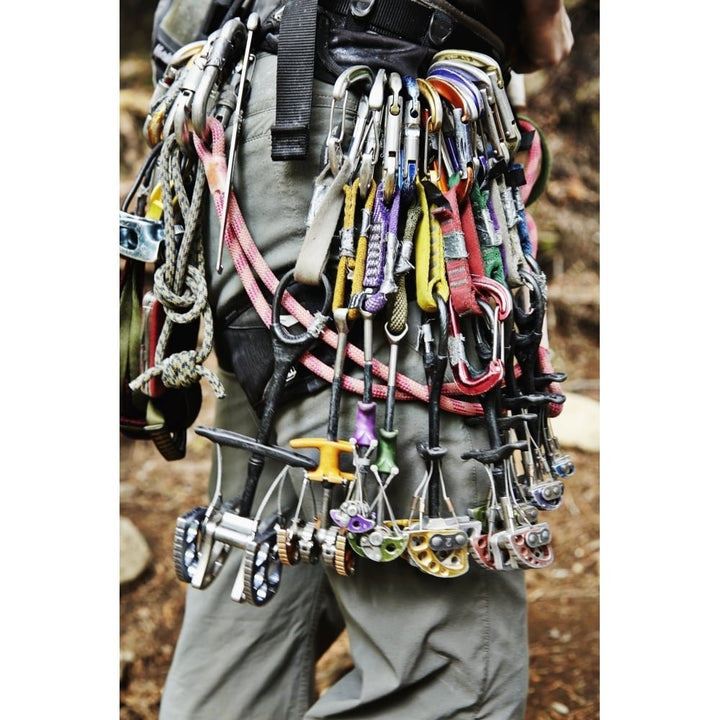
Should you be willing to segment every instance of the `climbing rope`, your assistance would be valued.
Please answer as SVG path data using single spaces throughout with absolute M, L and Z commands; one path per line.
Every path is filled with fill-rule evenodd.
M 165 312 L 165 319 L 157 344 L 153 365 L 130 382 L 130 388 L 137 391 L 155 377 L 159 377 L 165 387 L 174 388 L 189 387 L 203 378 L 207 380 L 218 398 L 225 397 L 225 390 L 216 374 L 203 365 L 210 355 L 213 345 L 213 321 L 205 276 L 200 220 L 206 178 L 201 164 L 197 164 L 191 193 L 187 192 L 181 167 L 185 157 L 172 135 L 165 141 L 160 156 L 160 173 L 165 229 L 165 262 L 155 270 L 153 292 Z M 201 346 L 198 350 L 186 349 L 166 355 L 174 325 L 186 325 L 201 320 L 203 329 Z

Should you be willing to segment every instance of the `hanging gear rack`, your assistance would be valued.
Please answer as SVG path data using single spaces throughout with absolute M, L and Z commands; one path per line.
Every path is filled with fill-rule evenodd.
M 215 579 L 232 547 L 245 553 L 231 597 L 261 606 L 277 594 L 282 566 L 318 562 L 342 576 L 352 576 L 357 558 L 380 563 L 403 559 L 424 573 L 446 579 L 467 573 L 471 561 L 493 571 L 547 567 L 553 560 L 550 528 L 537 515 L 560 507 L 565 481 L 575 470 L 549 425 L 565 402 L 559 386 L 566 376 L 553 370 L 545 340 L 546 281 L 535 259 L 538 238 L 525 204 L 541 192 L 549 166 L 538 130 L 530 121 L 516 117 L 506 96 L 507 71 L 492 55 L 453 49 L 435 51 L 424 77 L 406 76 L 390 68 L 353 65 L 340 72 L 334 84 L 323 166 L 316 178 L 304 239 L 294 267 L 280 279 L 268 266 L 243 217 L 231 179 L 245 104 L 251 86 L 258 21 L 252 14 L 244 23 L 233 16 L 205 40 L 176 50 L 153 97 L 145 128 L 152 152 L 132 191 L 139 194 L 134 215 L 126 203 L 121 212 L 121 253 L 127 260 L 125 295 L 138 296 L 138 268 L 156 263 L 154 297 L 147 297 L 148 319 L 164 313 L 165 325 L 158 325 L 153 363 L 124 362 L 125 385 L 152 408 L 156 393 L 192 388 L 205 378 L 220 399 L 225 392 L 214 374 L 202 366 L 212 345 L 213 326 L 202 269 L 205 265 L 198 220 L 204 194 L 221 222 L 215 270 L 222 273 L 225 248 L 253 307 L 271 334 L 274 363 L 258 435 L 253 439 L 218 428 L 197 427 L 197 433 L 220 445 L 250 452 L 245 488 L 237 498 L 223 500 L 220 455 L 215 496 L 207 508 L 195 508 L 177 520 L 175 567 L 179 579 L 202 589 Z M 469 450 L 460 458 L 478 461 L 488 479 L 488 498 L 465 514 L 457 514 L 442 477 L 441 414 L 457 414 L 488 432 L 490 448 Z M 290 449 L 268 445 L 287 373 L 298 362 L 331 388 L 326 438 L 291 438 Z M 429 438 L 417 448 L 426 473 L 411 495 L 409 516 L 400 520 L 388 493 L 408 472 L 396 462 L 403 429 L 394 425 L 396 404 L 411 401 L 427 405 Z M 424 315 L 425 379 L 400 373 L 412 300 Z M 279 112 L 273 135 L 275 152 L 303 157 L 308 126 L 302 107 L 290 121 Z M 260 516 L 292 466 L 303 471 L 302 492 L 293 516 Z M 287 85 L 283 58 L 293 24 L 315 13 L 289 2 L 280 24 L 279 77 Z M 285 464 L 253 517 L 250 512 L 267 456 Z M 325 290 L 323 311 L 312 312 L 287 289 L 291 283 Z M 352 393 L 358 398 L 354 434 L 346 441 L 339 426 L 340 403 Z M 302 518 L 301 505 L 306 487 L 321 485 L 322 503 L 313 518 Z M 178 350 L 170 342 L 179 325 L 197 332 Z M 292 317 L 300 333 L 291 337 L 277 324 L 280 311 Z M 439 18 L 446 4 L 405 1 Z M 334 366 L 322 360 L 316 349 L 324 344 L 334 353 Z M 363 328 L 363 346 L 353 343 L 350 331 L 356 323 Z M 338 256 L 336 276 L 327 277 L 330 255 Z M 342 454 L 353 457 L 353 472 L 341 469 Z M 128 321 L 137 339 L 137 301 Z M 361 3 L 350 3 L 355 19 L 362 24 Z M 384 403 L 384 421 L 377 428 L 377 402 Z M 385 337 L 387 364 L 376 349 Z M 320 454 L 317 461 L 298 451 L 310 448 Z M 356 109 L 354 122 L 347 111 L 350 94 Z M 203 331 L 199 349 L 191 347 L 201 326 Z M 150 192 L 153 169 L 161 180 Z M 389 4 L 368 2 L 370 12 Z M 137 340 L 127 356 L 138 357 Z M 517 158 L 529 150 L 527 165 Z M 197 414 L 187 413 L 185 429 Z

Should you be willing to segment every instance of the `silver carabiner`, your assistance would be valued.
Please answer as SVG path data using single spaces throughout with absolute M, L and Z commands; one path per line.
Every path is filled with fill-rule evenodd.
M 408 99 L 404 112 L 402 155 L 402 187 L 414 190 L 415 180 L 417 176 L 420 153 L 421 121 L 420 92 L 416 78 L 407 76 L 403 80 Z
M 193 98 L 201 82 L 206 62 L 208 58 L 212 43 L 208 40 L 204 45 L 202 51 L 195 56 L 192 62 L 183 70 L 180 91 L 167 115 L 163 133 L 164 138 L 168 138 L 174 130 L 176 140 L 182 149 L 187 153 L 191 145 L 187 141 L 186 124 L 190 117 Z M 190 149 L 190 153 L 195 152 Z
M 365 128 L 364 135 L 361 144 L 362 150 L 357 173 L 359 184 L 359 192 L 362 199 L 366 199 L 374 178 L 374 168 L 376 163 L 381 142 L 381 127 L 384 108 L 384 95 L 386 80 L 386 69 L 380 68 L 377 72 L 369 93 L 367 97 L 369 118 Z
M 383 191 L 384 201 L 388 206 L 391 202 L 396 190 L 399 165 L 399 158 L 402 134 L 403 111 L 402 84 L 401 76 L 396 72 L 391 72 L 388 82 L 390 90 L 389 102 L 386 106 L 385 123 L 383 143 Z
M 235 116 L 231 132 L 231 138 L 227 164 L 227 173 L 224 196 L 224 203 L 221 218 L 217 252 L 216 273 L 221 274 L 223 269 L 222 258 L 223 244 L 227 225 L 233 174 L 240 126 L 243 118 L 243 107 L 245 99 L 246 87 L 254 65 L 254 58 L 251 54 L 253 36 L 259 25 L 259 14 L 252 12 L 248 18 L 247 23 L 246 44 L 242 61 L 236 103 Z
M 344 158 L 342 144 L 346 119 L 348 96 L 350 86 L 365 80 L 372 81 L 372 72 L 368 65 L 355 65 L 348 68 L 339 75 L 334 85 L 330 110 L 328 133 L 326 141 L 328 160 L 333 175 L 337 175 Z M 342 116 L 339 128 L 339 135 L 335 134 L 334 116 L 336 104 L 342 99 L 343 103 Z

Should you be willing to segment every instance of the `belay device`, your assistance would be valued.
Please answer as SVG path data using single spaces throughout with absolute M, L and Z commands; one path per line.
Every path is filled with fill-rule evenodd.
M 232 599 L 262 606 L 276 596 L 283 568 L 316 562 L 343 576 L 353 576 L 357 562 L 408 562 L 419 571 L 446 580 L 465 574 L 473 562 L 490 571 L 546 568 L 553 560 L 551 527 L 541 516 L 561 506 L 565 481 L 575 470 L 550 427 L 566 399 L 559 388 L 566 375 L 553 371 L 545 333 L 546 280 L 536 261 L 536 231 L 525 205 L 541 192 L 537 168 L 548 162 L 537 127 L 512 111 L 502 70 L 491 56 L 467 50 L 440 49 L 421 78 L 359 64 L 345 69 L 335 81 L 327 135 L 325 165 L 318 173 L 305 236 L 293 271 L 277 279 L 253 242 L 229 179 L 246 95 L 250 90 L 258 16 L 251 14 L 245 23 L 232 17 L 206 39 L 179 48 L 171 58 L 153 97 L 144 130 L 152 151 L 132 193 L 139 193 L 135 214 L 126 205 L 120 213 L 121 255 L 127 260 L 123 283 L 121 327 L 128 330 L 120 376 L 126 416 L 121 430 L 138 438 L 183 434 L 197 416 L 197 382 L 207 378 L 220 398 L 224 392 L 216 377 L 202 366 L 213 338 L 199 226 L 200 198 L 207 185 L 222 229 L 214 265 L 221 270 L 223 248 L 229 252 L 243 285 L 271 335 L 275 370 L 266 389 L 259 432 L 253 439 L 221 428 L 197 427 L 196 432 L 217 444 L 219 477 L 211 504 L 190 510 L 177 520 L 174 554 L 177 578 L 198 588 L 207 587 L 219 573 L 230 550 L 244 552 Z M 331 385 L 326 437 L 291 439 L 289 449 L 268 444 L 282 388 L 291 366 L 299 363 Z M 468 449 L 461 459 L 477 462 L 488 480 L 489 494 L 477 507 L 456 509 L 443 480 L 442 412 L 459 414 L 486 432 L 490 447 Z M 388 500 L 391 483 L 396 491 L 408 469 L 397 465 L 396 450 L 402 438 L 394 424 L 395 405 L 409 400 L 424 402 L 428 410 L 427 439 L 417 445 L 417 462 L 426 469 L 419 485 L 408 490 L 406 514 Z M 409 295 L 416 301 L 424 317 L 420 333 L 426 377 L 412 378 L 399 372 L 399 343 L 407 332 Z M 221 446 L 245 449 L 249 454 L 246 484 L 239 497 L 223 498 Z M 264 513 L 292 467 L 305 476 L 295 511 Z M 250 512 L 267 456 L 284 464 L 253 516 Z M 302 494 L 312 485 L 322 489 L 322 502 L 315 515 L 303 517 Z M 339 427 L 339 406 L 357 399 L 354 433 Z M 141 281 L 146 264 L 155 265 L 153 290 L 142 298 Z M 352 132 L 345 132 L 347 100 L 352 93 L 357 107 Z M 293 315 L 301 331 L 292 333 L 278 321 L 281 313 Z M 335 365 L 328 365 L 316 351 L 323 343 L 333 350 Z M 349 330 L 357 323 L 362 330 L 362 348 L 353 344 Z M 337 274 L 328 278 L 326 266 L 330 254 L 339 258 Z M 387 342 L 385 355 L 372 350 L 379 330 Z M 310 311 L 302 299 L 317 293 L 317 311 Z M 183 447 L 170 443 L 169 460 L 180 455 Z M 343 373 L 346 361 L 358 367 L 356 375 Z M 161 180 L 156 187 L 148 184 L 154 167 Z M 161 399 L 176 393 L 175 405 Z M 318 460 L 302 453 L 312 447 Z

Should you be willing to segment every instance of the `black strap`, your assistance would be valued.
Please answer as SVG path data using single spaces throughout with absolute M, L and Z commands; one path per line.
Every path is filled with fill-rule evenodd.
M 505 58 L 505 47 L 500 33 L 489 29 L 494 26 L 501 27 L 511 16 L 512 3 L 507 6 L 493 2 L 476 2 L 472 17 L 447 0 L 377 0 L 367 3 L 369 9 L 363 15 L 357 15 L 352 8 L 358 4 L 358 0 L 319 0 L 320 6 L 335 14 L 346 18 L 345 25 L 348 29 L 363 29 L 433 47 L 453 47 L 473 49 L 480 45 L 483 51 L 488 51 L 502 66 Z
M 317 0 L 292 0 L 284 7 L 278 38 L 278 59 L 276 85 L 276 121 L 271 129 L 272 139 L 272 160 L 304 159 L 307 155 L 309 140 L 309 127 L 314 69 Z

